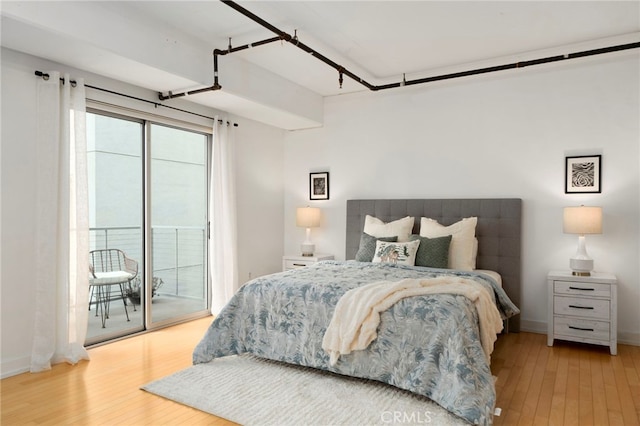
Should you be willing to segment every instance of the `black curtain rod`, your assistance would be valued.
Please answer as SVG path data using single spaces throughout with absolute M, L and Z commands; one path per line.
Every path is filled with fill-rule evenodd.
M 215 120 L 215 118 L 179 108 L 171 106 L 141 98 L 126 94 L 110 90 L 87 84 L 85 84 L 85 87 L 104 92 L 127 98 L 151 104 L 156 107 L 162 107 L 212 120 Z M 36 70 L 35 73 L 36 76 L 41 77 L 45 80 L 49 79 L 49 74 Z M 229 125 L 233 124 L 234 127 L 238 127 L 238 123 L 231 123 L 227 120 L 226 124 Z M 74 88 L 77 82 L 70 79 L 70 83 Z M 223 124 L 225 120 L 218 119 L 219 123 Z M 65 79 L 61 77 L 60 80 L 61 82 L 65 83 Z

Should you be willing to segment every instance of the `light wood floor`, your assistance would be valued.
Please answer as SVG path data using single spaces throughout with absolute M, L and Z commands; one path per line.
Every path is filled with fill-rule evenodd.
M 57 364 L 50 371 L 36 374 L 27 373 L 1 380 L 1 426 L 47 425 L 232 425 L 233 423 L 140 390 L 139 386 L 190 366 L 192 351 L 213 319 L 209 317 L 93 348 L 89 350 L 91 361 L 82 362 L 77 365 Z
M 495 425 L 640 425 L 640 347 L 624 345 L 618 345 L 618 356 L 610 356 L 608 347 L 564 342 L 556 340 L 553 347 L 546 347 L 546 335 L 521 332 L 500 336 L 492 356 L 492 372 L 496 376 L 497 406 L 502 408 L 502 415 L 494 419 Z
M 190 366 L 192 349 L 202 336 L 212 318 L 207 318 L 90 349 L 91 361 L 74 366 L 59 363 L 49 372 L 34 374 L 27 373 L 1 380 L 1 425 L 178 425 L 232 425 L 227 421 L 139 390 L 141 385 Z M 499 337 L 493 356 L 492 371 L 497 377 L 497 406 L 503 409 L 501 416 L 495 418 L 495 425 L 539 424 L 544 425 L 638 425 L 640 416 L 640 347 L 618 345 L 619 356 L 609 356 L 608 348 L 559 342 L 552 348 L 546 347 L 546 336 L 529 333 L 514 333 Z

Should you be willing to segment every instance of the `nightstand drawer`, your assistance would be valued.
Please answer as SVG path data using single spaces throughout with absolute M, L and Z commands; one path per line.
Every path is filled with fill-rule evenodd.
M 296 260 L 294 260 L 286 259 L 284 262 L 285 270 L 308 266 L 317 262 L 314 261 Z
M 288 255 L 283 256 L 283 271 L 285 271 L 304 267 L 309 266 L 321 261 L 326 260 L 333 260 L 335 256 L 328 254 L 317 253 L 312 256 Z
M 605 300 L 574 297 L 554 296 L 554 314 L 559 315 L 568 315 L 592 318 L 597 319 L 610 320 L 610 300 Z
M 607 284 L 579 282 L 559 281 L 555 281 L 554 288 L 555 293 L 571 295 L 581 295 L 593 297 L 602 297 L 609 298 L 611 295 L 611 285 Z
M 565 336 L 604 341 L 609 341 L 610 337 L 610 326 L 609 322 L 592 321 L 561 317 L 555 318 L 554 327 L 554 334 L 558 336 Z

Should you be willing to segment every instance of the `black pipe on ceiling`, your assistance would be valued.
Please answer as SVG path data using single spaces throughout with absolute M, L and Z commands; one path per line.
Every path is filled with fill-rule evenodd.
M 218 64 L 217 57 L 280 40 L 285 41 L 306 52 L 338 71 L 340 88 L 341 88 L 344 74 L 372 91 L 376 91 L 451 79 L 511 69 L 523 68 L 529 66 L 544 64 L 626 50 L 640 48 L 640 41 L 577 52 L 494 66 L 410 80 L 404 78 L 401 82 L 379 85 L 373 85 L 344 67 L 340 65 L 298 40 L 297 34 L 293 36 L 279 29 L 231 0 L 220 0 L 225 4 L 257 23 L 276 34 L 275 37 L 233 48 L 229 45 L 228 50 L 215 49 L 213 53 L 214 59 L 214 84 L 209 87 L 175 94 L 170 91 L 166 96 L 160 91 L 159 98 L 163 100 L 194 94 L 221 89 L 218 79 Z
M 159 94 L 159 100 L 166 100 L 181 97 L 188 95 L 192 95 L 210 91 L 220 90 L 221 87 L 218 81 L 218 56 L 233 53 L 254 47 L 256 47 L 277 41 L 282 40 L 280 36 L 270 38 L 232 48 L 230 44 L 227 50 L 214 49 L 213 53 L 214 67 L 214 82 L 212 86 L 178 93 L 174 93 L 170 90 L 166 96 L 161 91 Z
M 257 23 L 277 34 L 285 41 L 289 42 L 296 47 L 310 54 L 335 69 L 340 73 L 343 73 L 371 90 L 376 90 L 376 86 L 369 83 L 330 59 L 298 40 L 297 36 L 293 37 L 289 34 L 279 29 L 231 0 L 220 0 L 225 4 Z

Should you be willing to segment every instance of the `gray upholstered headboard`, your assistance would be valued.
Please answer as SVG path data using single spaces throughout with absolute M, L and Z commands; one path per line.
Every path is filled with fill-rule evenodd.
M 520 307 L 521 267 L 521 199 L 390 199 L 385 200 L 347 200 L 346 259 L 353 259 L 358 249 L 366 215 L 374 216 L 386 222 L 399 219 L 406 216 L 416 217 L 413 232 L 419 235 L 420 217 L 432 218 L 444 225 L 449 225 L 463 218 L 475 216 L 478 220 L 476 231 L 478 242 L 477 269 L 484 269 L 496 271 L 502 276 L 504 290 L 516 305 Z M 519 315 L 509 320 L 509 331 L 519 331 L 520 319 Z

